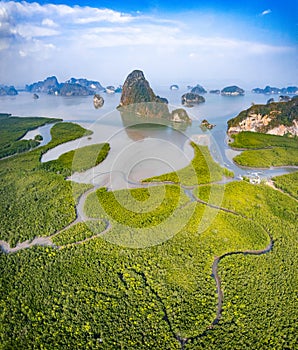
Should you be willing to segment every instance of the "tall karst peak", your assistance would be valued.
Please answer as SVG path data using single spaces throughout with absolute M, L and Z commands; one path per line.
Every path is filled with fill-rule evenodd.
M 120 102 L 120 106 L 127 106 L 131 104 L 146 102 L 160 102 L 157 98 L 141 70 L 135 70 L 129 74 L 126 79 L 123 86 L 121 98 Z
M 141 117 L 153 120 L 154 119 L 162 119 L 173 122 L 189 122 L 191 121 L 186 112 L 185 111 L 186 116 L 176 112 L 175 115 L 169 111 L 167 104 L 167 100 L 156 95 L 153 91 L 141 70 L 133 70 L 127 77 L 123 85 L 121 98 L 118 108 L 120 111 L 123 118 L 127 119 L 134 116 L 139 119 Z

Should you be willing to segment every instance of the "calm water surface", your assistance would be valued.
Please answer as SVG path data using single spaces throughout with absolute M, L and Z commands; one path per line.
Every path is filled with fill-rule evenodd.
M 46 161 L 58 158 L 62 154 L 72 149 L 99 142 L 109 142 L 111 146 L 110 154 L 105 161 L 98 166 L 83 173 L 73 175 L 73 180 L 101 185 L 106 185 L 114 189 L 134 186 L 134 183 L 143 178 L 157 175 L 182 168 L 188 164 L 193 156 L 193 149 L 188 145 L 191 139 L 201 144 L 208 145 L 215 160 L 234 171 L 236 177 L 240 175 L 246 175 L 254 170 L 240 168 L 233 163 L 232 159 L 236 153 L 228 147 L 226 134 L 227 120 L 235 116 L 242 110 L 250 107 L 252 103 L 265 103 L 271 96 L 248 93 L 244 96 L 234 97 L 227 97 L 219 95 L 205 94 L 206 103 L 186 109 L 194 122 L 184 130 L 177 130 L 172 127 L 153 125 L 139 125 L 132 127 L 127 127 L 120 114 L 116 109 L 120 99 L 120 94 L 109 95 L 102 93 L 106 104 L 99 110 L 94 109 L 92 96 L 84 97 L 71 97 L 51 96 L 40 94 L 39 100 L 34 100 L 31 94 L 23 92 L 14 97 L 0 97 L 0 112 L 10 113 L 19 116 L 40 116 L 61 118 L 65 121 L 75 122 L 94 132 L 91 136 L 63 144 L 49 151 L 43 156 L 42 161 Z M 168 99 L 170 109 L 181 108 L 180 97 L 186 90 L 171 91 L 168 87 L 154 88 L 157 94 Z M 27 134 L 25 138 L 32 138 L 37 134 L 41 134 L 44 138 L 42 145 L 50 141 L 50 126 L 44 126 Z M 260 176 L 265 177 L 270 177 L 293 171 L 293 169 L 278 168 L 261 171 Z M 200 127 L 201 119 L 206 119 L 211 123 L 216 124 L 215 128 L 207 132 L 203 132 Z

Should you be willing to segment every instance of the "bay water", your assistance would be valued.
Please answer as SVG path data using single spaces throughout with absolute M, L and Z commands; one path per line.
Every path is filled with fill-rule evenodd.
M 91 136 L 63 144 L 47 152 L 42 158 L 43 162 L 55 159 L 67 151 L 95 143 L 109 142 L 111 146 L 110 154 L 103 163 L 83 173 L 77 173 L 72 176 L 72 180 L 116 189 L 137 186 L 138 181 L 144 178 L 159 175 L 170 171 L 177 170 L 189 164 L 193 156 L 193 150 L 190 144 L 191 140 L 208 146 L 215 160 L 235 173 L 235 177 L 256 172 L 262 177 L 270 177 L 287 173 L 296 170 L 289 168 L 279 168 L 262 170 L 258 169 L 247 169 L 237 166 L 232 159 L 238 152 L 231 149 L 227 143 L 227 121 L 236 116 L 244 109 L 248 108 L 253 104 L 265 104 L 270 97 L 277 99 L 277 95 L 272 96 L 248 92 L 243 96 L 224 96 L 208 93 L 204 95 L 206 102 L 191 108 L 185 108 L 192 120 L 192 124 L 184 128 L 169 125 L 165 126 L 156 124 L 137 124 L 133 126 L 126 124 L 117 108 L 120 100 L 120 94 L 111 94 L 101 93 L 105 101 L 103 108 L 94 109 L 92 96 L 82 97 L 66 97 L 41 94 L 39 99 L 35 100 L 30 93 L 22 92 L 15 96 L 6 96 L 0 97 L 0 112 L 22 117 L 31 116 L 38 116 L 62 118 L 63 120 L 77 123 L 84 127 L 93 131 Z M 181 97 L 187 90 L 170 90 L 167 86 L 154 87 L 155 93 L 168 99 L 170 110 L 181 108 Z M 44 126 L 28 133 L 24 138 L 33 138 L 37 134 L 41 134 L 44 138 L 42 145 L 50 141 L 50 126 Z M 216 125 L 212 130 L 202 131 L 200 124 L 203 119 L 207 119 L 211 123 Z

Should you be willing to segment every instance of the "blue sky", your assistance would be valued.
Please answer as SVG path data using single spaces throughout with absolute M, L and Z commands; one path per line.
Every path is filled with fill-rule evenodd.
M 122 83 L 128 73 L 135 68 L 142 69 L 153 84 L 170 84 L 174 82 L 183 84 L 200 83 L 210 87 L 221 87 L 228 84 L 239 84 L 246 88 L 268 84 L 280 86 L 297 84 L 298 69 L 297 65 L 298 41 L 298 0 L 287 1 L 257 0 L 245 1 L 177 1 L 116 1 L 112 0 L 96 1 L 8 1 L 0 1 L 0 83 L 19 85 L 43 79 L 49 75 L 56 75 L 61 82 L 72 76 L 98 80 L 104 85 L 116 85 Z

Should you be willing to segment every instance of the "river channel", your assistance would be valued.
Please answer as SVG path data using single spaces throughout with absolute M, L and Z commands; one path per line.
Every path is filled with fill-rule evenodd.
M 204 94 L 206 102 L 192 108 L 186 108 L 192 120 L 192 124 L 184 128 L 169 125 L 165 126 L 157 124 L 127 123 L 116 108 L 120 99 L 120 94 L 102 94 L 105 100 L 104 108 L 96 110 L 93 106 L 92 96 L 86 97 L 70 97 L 52 96 L 41 94 L 39 100 L 34 100 L 31 94 L 23 92 L 17 96 L 11 97 L 0 97 L 1 111 L 19 116 L 41 116 L 61 118 L 65 121 L 75 122 L 88 129 L 93 130 L 93 135 L 60 145 L 44 154 L 41 160 L 43 162 L 58 158 L 61 154 L 80 147 L 96 143 L 109 142 L 111 146 L 111 150 L 106 160 L 99 165 L 83 173 L 73 175 L 71 179 L 77 182 L 90 183 L 96 186 L 106 186 L 112 189 L 118 189 L 131 187 L 130 183 L 134 183 L 144 178 L 153 176 L 179 169 L 189 164 L 193 156 L 193 150 L 190 144 L 191 140 L 203 145 L 207 145 L 214 159 L 221 164 L 234 172 L 235 178 L 257 172 L 261 178 L 269 178 L 296 170 L 291 168 L 257 169 L 247 169 L 237 166 L 232 159 L 238 152 L 233 150 L 228 146 L 226 132 L 228 119 L 236 116 L 241 110 L 250 107 L 251 103 L 265 103 L 270 96 L 254 94 L 247 92 L 244 96 L 232 97 L 210 94 Z M 157 94 L 168 99 L 170 109 L 181 108 L 180 97 L 186 90 L 171 91 L 168 87 L 158 87 L 154 89 Z M 41 134 L 43 138 L 42 145 L 50 141 L 50 126 L 48 125 L 31 131 L 24 137 L 33 139 L 36 134 Z M 204 131 L 199 127 L 203 118 L 216 125 L 211 131 Z

